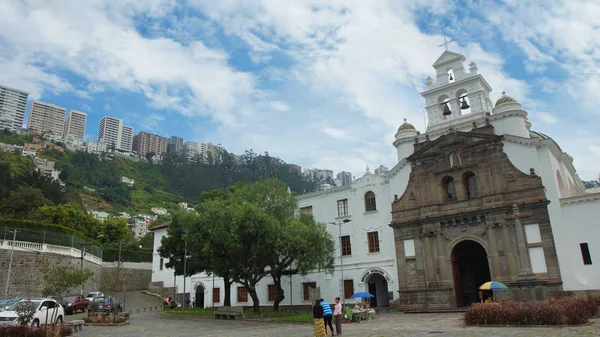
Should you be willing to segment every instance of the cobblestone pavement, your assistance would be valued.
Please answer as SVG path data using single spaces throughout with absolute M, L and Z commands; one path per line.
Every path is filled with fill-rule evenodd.
M 549 328 L 475 327 L 464 327 L 461 322 L 462 314 L 409 314 L 394 313 L 382 315 L 371 323 L 351 324 L 343 324 L 343 336 L 363 336 L 376 337 L 393 336 L 398 337 L 421 336 L 460 336 L 485 337 L 489 336 L 512 337 L 535 337 L 600 336 L 600 319 L 593 320 L 591 324 L 578 327 Z M 189 317 L 179 317 L 165 316 L 152 313 L 131 316 L 131 324 L 120 327 L 86 327 L 82 332 L 78 332 L 76 336 L 99 337 L 109 336 L 130 337 L 146 336 L 150 337 L 177 336 L 246 336 L 251 337 L 276 336 L 281 337 L 312 336 L 312 325 L 270 323 L 247 321 L 227 321 Z

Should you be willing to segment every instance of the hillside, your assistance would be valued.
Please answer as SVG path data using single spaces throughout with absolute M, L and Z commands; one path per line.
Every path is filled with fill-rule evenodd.
M 317 189 L 322 182 L 315 178 L 307 180 L 298 173 L 290 171 L 290 166 L 278 158 L 269 157 L 268 153 L 259 155 L 250 150 L 245 152 L 240 162 L 234 162 L 233 156 L 225 152 L 221 160 L 195 158 L 189 159 L 174 155 L 165 155 L 161 163 L 157 164 L 146 161 L 136 162 L 115 157 L 108 153 L 100 156 L 79 151 L 75 152 L 69 151 L 60 152 L 54 149 L 38 150 L 38 156 L 55 162 L 55 169 L 61 171 L 60 178 L 65 184 L 66 194 L 68 201 L 75 201 L 88 210 L 102 209 L 112 213 L 123 211 L 130 213 L 149 213 L 152 207 L 171 209 L 178 207 L 177 203 L 183 201 L 193 205 L 200 201 L 202 192 L 225 188 L 237 182 L 253 182 L 267 175 L 275 175 L 287 184 L 294 193 L 303 193 Z M 32 159 L 9 153 L 2 153 L 3 162 L 9 162 L 12 172 L 33 170 Z M 135 183 L 131 187 L 119 181 L 122 176 L 134 179 Z

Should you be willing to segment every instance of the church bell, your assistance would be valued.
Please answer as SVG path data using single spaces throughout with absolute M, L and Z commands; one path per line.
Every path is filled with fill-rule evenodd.
M 470 106 L 467 102 L 465 97 L 462 98 L 462 103 L 460 108 L 463 110 L 469 109 L 470 107 Z
M 443 115 L 446 116 L 451 115 L 452 113 L 446 101 L 444 104 L 443 102 L 444 106 Z

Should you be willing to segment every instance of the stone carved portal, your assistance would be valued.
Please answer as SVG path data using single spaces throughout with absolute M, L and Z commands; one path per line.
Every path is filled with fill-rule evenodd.
M 479 286 L 491 280 L 487 254 L 484 248 L 477 242 L 470 240 L 465 240 L 458 243 L 454 248 L 452 252 L 452 265 L 455 291 L 456 295 L 456 302 L 458 307 L 463 307 L 479 301 Z
M 205 291 L 203 285 L 199 284 L 198 284 L 195 289 L 195 308 L 203 308 L 204 306 L 204 293 Z

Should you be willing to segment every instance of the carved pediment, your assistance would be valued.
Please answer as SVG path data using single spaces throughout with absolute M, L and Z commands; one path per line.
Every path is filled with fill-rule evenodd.
M 488 141 L 498 141 L 503 137 L 493 134 L 493 127 L 489 126 L 478 129 L 468 132 L 460 132 L 460 131 L 449 133 L 438 138 L 433 141 L 421 143 L 415 145 L 415 151 L 412 155 L 408 157 L 409 161 L 413 162 L 418 159 L 422 158 L 431 157 L 445 152 L 450 147 L 454 147 L 466 144 L 471 144 Z
M 463 62 L 467 60 L 466 59 L 463 55 L 447 50 L 442 53 L 442 55 L 434 62 L 433 66 L 434 68 L 439 65 L 443 64 L 457 60 L 459 60 Z

